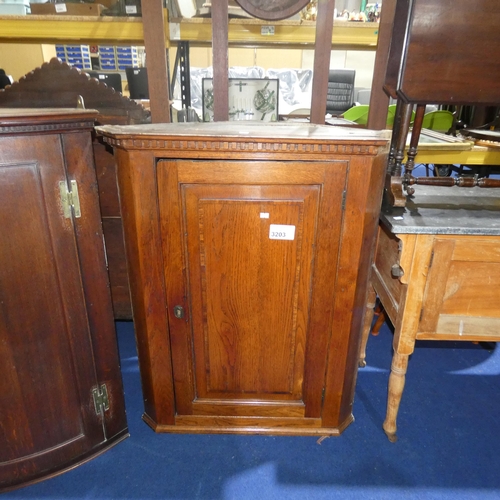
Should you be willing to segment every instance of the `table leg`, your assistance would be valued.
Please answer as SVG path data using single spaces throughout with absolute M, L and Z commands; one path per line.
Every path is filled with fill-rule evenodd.
M 378 336 L 381 328 L 384 323 L 386 319 L 386 314 L 384 309 L 380 304 L 380 308 L 377 319 L 371 330 L 372 337 L 373 336 Z
M 366 347 L 370 332 L 373 319 L 376 300 L 376 293 L 372 285 L 370 283 L 368 286 L 368 291 L 366 307 L 364 323 L 362 333 L 362 337 L 360 349 L 360 354 L 358 363 L 360 367 L 366 367 Z
M 383 428 L 390 442 L 396 442 L 397 440 L 396 432 L 397 428 L 396 424 L 396 420 L 403 391 L 405 383 L 405 377 L 408 365 L 409 355 L 405 354 L 401 354 L 394 352 L 391 368 L 391 373 L 389 379 L 387 409 L 386 418 L 383 424 Z

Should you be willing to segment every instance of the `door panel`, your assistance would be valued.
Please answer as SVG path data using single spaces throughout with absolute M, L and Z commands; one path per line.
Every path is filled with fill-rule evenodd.
M 72 388 L 76 381 L 70 355 L 71 349 L 68 330 L 64 315 L 61 285 L 54 260 L 52 236 L 57 240 L 56 235 L 51 235 L 43 200 L 39 171 L 36 164 L 0 167 L 0 226 L 4 228 L 23 227 L 23 232 L 14 232 L 0 245 L 0 302 L 2 309 L 2 357 L 7 360 L 9 383 L 4 379 L 0 381 L 2 398 L 6 398 L 2 407 L 14 421 L 22 414 L 29 424 L 19 428 L 22 439 L 17 436 L 5 436 L 6 446 L 0 447 L 0 460 L 4 461 L 10 456 L 30 455 L 36 449 L 46 449 L 81 435 L 81 418 L 75 419 L 73 413 L 80 403 Z M 67 426 L 46 425 L 60 420 L 69 422 Z M 37 408 L 36 415 L 30 417 L 29 410 Z M 17 402 L 15 407 L 7 402 Z M 65 377 L 68 373 L 74 376 Z
M 419 335 L 424 336 L 429 334 L 453 339 L 458 338 L 482 336 L 496 340 L 499 335 L 498 329 L 500 310 L 498 299 L 500 292 L 500 240 L 492 236 L 444 236 L 434 238 L 432 263 L 426 281 L 422 316 L 419 325 Z
M 187 234 L 186 249 L 191 294 L 197 397 L 231 398 L 252 397 L 260 399 L 301 399 L 302 379 L 304 363 L 305 338 L 310 292 L 310 268 L 315 225 L 303 223 L 316 220 L 319 190 L 317 186 L 298 187 L 242 186 L 182 186 L 186 209 Z M 270 224 L 288 225 L 295 229 L 294 240 L 270 239 Z
M 168 196 L 160 196 L 161 228 L 171 227 L 172 218 L 177 216 L 180 238 L 173 240 L 171 231 L 163 241 L 167 283 L 173 281 L 171 263 L 182 258 L 184 271 L 175 279 L 187 288 L 167 289 L 167 297 L 175 384 L 189 373 L 191 390 L 176 386 L 176 406 L 179 415 L 276 416 L 303 417 L 305 413 L 304 380 L 312 364 L 307 362 L 310 316 L 315 283 L 320 277 L 313 275 L 319 235 L 324 230 L 320 209 L 325 191 L 323 182 L 330 167 L 326 164 L 312 166 L 312 174 L 302 162 L 298 178 L 294 179 L 293 162 L 251 163 L 252 174 L 261 181 L 267 175 L 266 183 L 251 184 L 246 177 L 241 184 L 235 182 L 234 174 L 228 173 L 228 183 L 174 182 L 172 177 L 202 178 L 206 169 L 209 182 L 215 164 L 199 162 L 164 161 L 159 169 L 159 193 L 166 193 L 170 185 Z M 346 173 L 345 162 L 335 165 L 341 174 L 337 183 L 328 183 L 328 195 L 336 198 L 340 208 Z M 273 185 L 272 168 L 282 178 L 284 169 L 276 166 L 282 163 L 288 168 L 290 182 L 284 185 Z M 171 312 L 182 296 L 188 298 L 184 302 L 185 318 L 176 318 Z M 308 390 L 321 394 L 323 378 L 309 377 Z M 340 234 L 341 214 L 339 209 L 337 221 L 327 223 Z M 228 169 L 233 172 L 244 167 L 245 162 L 232 162 Z M 334 280 L 331 281 L 329 294 L 333 298 Z M 271 225 L 279 225 L 276 231 L 271 231 Z M 224 161 L 215 167 L 223 170 Z M 314 182 L 304 183 L 304 178 Z M 171 191 L 175 184 L 177 193 Z

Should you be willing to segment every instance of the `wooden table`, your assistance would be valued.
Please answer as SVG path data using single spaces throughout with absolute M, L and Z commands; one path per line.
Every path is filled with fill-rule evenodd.
M 404 386 L 409 357 L 413 352 L 416 340 L 441 340 L 500 341 L 500 207 L 500 193 L 499 189 L 423 187 L 417 185 L 415 196 L 404 208 L 393 208 L 381 214 L 377 244 L 371 278 L 360 358 L 360 365 L 364 366 L 367 340 L 369 335 L 376 295 L 395 328 L 393 345 L 394 353 L 389 381 L 387 413 L 383 427 L 390 441 L 396 441 L 396 419 Z
M 476 166 L 485 165 L 500 165 L 500 148 L 490 148 L 482 146 L 471 146 L 470 148 L 462 150 L 457 149 L 433 148 L 419 147 L 419 152 L 415 162 L 418 164 L 449 164 L 472 165 Z

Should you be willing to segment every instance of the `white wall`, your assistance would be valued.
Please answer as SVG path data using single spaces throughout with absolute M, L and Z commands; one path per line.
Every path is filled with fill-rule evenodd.
M 339 69 L 346 68 L 356 70 L 355 88 L 371 88 L 375 61 L 375 51 L 360 51 L 350 50 L 346 51 L 336 50 L 332 50 L 330 58 L 330 69 Z M 302 69 L 313 69 L 314 59 L 314 51 L 310 50 L 304 50 L 302 58 Z
M 55 47 L 51 45 L 29 44 L 18 44 L 6 43 L 0 45 L 0 68 L 3 68 L 8 75 L 12 75 L 13 79 L 17 80 L 29 72 L 40 66 L 51 58 L 56 56 Z

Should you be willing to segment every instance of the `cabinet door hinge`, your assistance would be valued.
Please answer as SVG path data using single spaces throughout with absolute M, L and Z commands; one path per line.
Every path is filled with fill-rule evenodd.
M 95 410 L 97 415 L 103 415 L 105 411 L 109 410 L 109 402 L 107 389 L 105 384 L 102 384 L 100 387 L 92 389 L 92 394 L 94 402 Z
M 433 263 L 434 255 L 434 251 L 432 251 L 431 254 L 430 260 L 429 262 L 428 269 L 430 269 Z
M 342 194 L 341 208 L 343 212 L 345 210 L 346 200 L 346 190 L 344 190 Z
M 73 207 L 74 216 L 77 218 L 81 217 L 80 201 L 79 200 L 78 189 L 76 180 L 71 180 L 70 182 L 71 190 L 68 190 L 66 181 L 60 181 L 59 183 L 60 195 L 65 217 L 70 219 L 72 215 L 72 209 Z
M 321 399 L 323 405 L 325 397 L 325 392 L 326 388 L 324 386 L 322 390 L 322 394 Z

